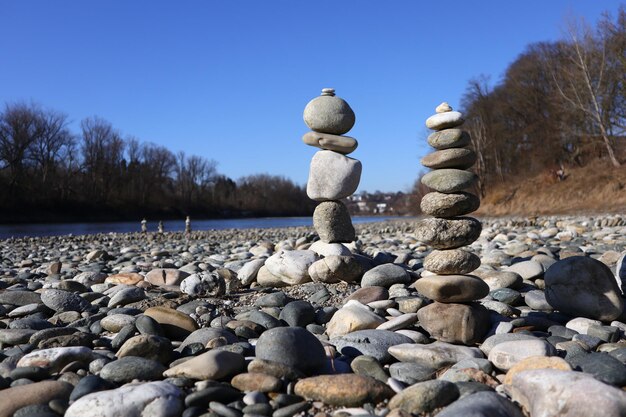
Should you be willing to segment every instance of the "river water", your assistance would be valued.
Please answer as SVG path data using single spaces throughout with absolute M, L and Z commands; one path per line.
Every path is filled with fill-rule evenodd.
M 63 235 L 78 235 L 102 233 L 115 233 L 140 232 L 140 221 L 134 222 L 73 223 L 31 224 L 0 225 L 0 240 L 12 237 L 29 237 Z M 272 228 L 302 226 L 312 226 L 312 217 L 269 217 L 265 218 L 192 220 L 192 230 L 199 230 L 240 229 L 251 228 Z M 376 222 L 396 218 L 383 216 L 356 216 L 352 218 L 353 223 L 359 223 Z M 184 231 L 184 219 L 164 221 L 164 231 Z M 148 221 L 148 232 L 156 232 L 158 221 Z

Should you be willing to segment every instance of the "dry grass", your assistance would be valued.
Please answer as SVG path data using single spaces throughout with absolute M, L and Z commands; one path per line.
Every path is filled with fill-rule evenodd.
M 496 186 L 484 199 L 477 214 L 488 216 L 558 214 L 622 213 L 626 212 L 626 164 L 619 168 L 615 168 L 606 161 L 598 160 L 580 168 L 571 168 L 566 170 L 567 178 L 562 181 L 558 181 L 548 172 L 543 172 L 533 177 L 524 180 Z

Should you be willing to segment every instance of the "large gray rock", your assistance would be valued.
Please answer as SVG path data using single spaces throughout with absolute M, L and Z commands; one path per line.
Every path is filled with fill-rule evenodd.
M 278 327 L 266 331 L 262 333 L 257 342 L 255 349 L 257 359 L 259 359 L 281 363 L 288 366 L 296 368 L 308 374 L 319 371 L 324 364 L 326 358 L 324 348 L 318 339 L 312 334 L 303 328 L 297 327 Z
M 41 295 L 41 301 L 49 308 L 57 312 L 73 311 L 80 312 L 84 311 L 90 307 L 90 305 L 88 301 L 78 295 L 68 291 L 52 289 L 45 289 Z
M 308 127 L 317 132 L 328 133 L 337 135 L 341 135 L 348 132 L 353 126 L 355 122 L 355 115 L 353 111 L 346 101 L 340 98 L 335 96 L 333 89 L 324 89 L 321 96 L 315 98 L 306 105 L 303 115 L 304 120 Z
M 422 184 L 436 191 L 444 193 L 455 193 L 473 186 L 477 180 L 477 176 L 473 172 L 458 169 L 446 168 L 444 169 L 439 169 L 426 173 L 421 179 Z
M 438 131 L 430 134 L 427 139 L 429 145 L 439 150 L 451 148 L 460 148 L 468 145 L 471 141 L 470 136 L 467 132 L 457 129 L 452 128 Z
M 447 304 L 436 302 L 422 308 L 417 312 L 420 325 L 435 339 L 443 342 L 470 345 L 480 342 L 490 328 L 489 315 L 488 311 L 483 307 L 478 305 L 456 304 Z
M 590 375 L 580 372 L 544 369 L 540 370 L 531 370 L 518 373 L 513 376 L 511 385 L 505 385 L 505 391 L 511 396 L 512 400 L 521 404 L 529 413 L 533 417 L 621 417 L 626 415 L 626 392 L 622 390 L 603 383 L 597 380 Z
M 362 355 L 372 356 L 382 363 L 388 363 L 393 359 L 388 352 L 389 347 L 405 343 L 412 343 L 412 339 L 404 335 L 386 330 L 368 329 L 356 331 L 333 339 L 330 342 L 335 345 L 338 351 L 347 356 L 352 357 L 356 357 Z
M 432 169 L 452 168 L 461 169 L 466 169 L 472 166 L 476 160 L 476 153 L 470 149 L 464 148 L 451 148 L 448 149 L 436 151 L 427 155 L 421 159 L 421 164 L 426 167 Z
M 357 140 L 351 137 L 347 136 L 332 135 L 332 134 L 311 131 L 302 136 L 302 141 L 308 145 L 320 148 L 326 150 L 334 151 L 346 155 L 352 152 L 357 148 L 358 144 Z
M 339 200 L 349 196 L 355 192 L 359 185 L 362 168 L 361 162 L 355 159 L 350 158 L 336 152 L 325 150 L 316 152 L 311 161 L 309 176 L 307 184 L 307 194 L 312 200 L 319 201 Z
M 592 258 L 577 256 L 573 256 L 559 261 L 552 265 L 544 274 L 546 299 L 552 307 L 567 314 L 605 321 L 610 321 L 619 317 L 624 308 L 624 304 L 619 287 L 612 272 L 605 264 Z
M 453 249 L 468 245 L 475 241 L 480 235 L 482 228 L 481 223 L 476 219 L 469 217 L 458 217 L 449 219 L 429 218 L 421 220 L 416 224 L 415 233 L 417 239 L 422 242 L 437 249 Z
M 65 413 L 65 417 L 114 417 L 118 416 L 133 417 L 153 416 L 158 417 L 179 417 L 183 409 L 183 393 L 178 387 L 163 381 L 144 383 L 128 384 L 116 389 L 96 392 L 84 396 L 72 403 Z
M 424 268 L 428 271 L 438 274 L 466 274 L 472 272 L 480 266 L 481 262 L 478 256 L 468 251 L 460 249 L 451 249 L 449 250 L 433 250 L 424 260 Z
M 338 201 L 325 201 L 318 204 L 313 215 L 313 225 L 321 240 L 328 243 L 347 243 L 355 240 L 355 230 L 352 224 L 348 210 L 342 202 Z

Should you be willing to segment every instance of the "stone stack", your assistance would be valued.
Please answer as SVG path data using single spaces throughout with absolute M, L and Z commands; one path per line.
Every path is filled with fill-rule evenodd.
M 434 217 L 421 220 L 416 229 L 416 238 L 435 249 L 424 259 L 425 272 L 415 284 L 415 288 L 421 293 L 432 299 L 434 303 L 418 311 L 420 323 L 434 338 L 444 342 L 472 344 L 478 342 L 487 331 L 489 322 L 486 311 L 482 306 L 470 303 L 488 295 L 489 287 L 482 279 L 468 274 L 480 266 L 480 257 L 461 248 L 470 244 L 478 238 L 482 227 L 479 221 L 471 217 L 460 217 L 476 210 L 480 203 L 476 195 L 463 191 L 476 183 L 478 177 L 468 170 L 476 161 L 476 153 L 465 147 L 471 142 L 468 133 L 458 128 L 465 122 L 460 112 L 453 111 L 446 102 L 436 107 L 436 114 L 427 119 L 426 126 L 435 131 L 428 138 L 428 143 L 437 150 L 424 157 L 420 163 L 433 170 L 422 177 L 422 183 L 434 191 L 425 195 L 421 202 L 421 212 Z
M 314 227 L 323 242 L 330 243 L 343 243 L 355 241 L 355 232 L 347 208 L 340 200 L 349 196 L 355 192 L 359 184 L 362 167 L 360 161 L 346 156 L 355 150 L 358 145 L 356 139 L 348 136 L 342 136 L 352 128 L 355 122 L 355 114 L 346 101 L 336 96 L 333 88 L 324 88 L 320 96 L 310 101 L 304 109 L 304 121 L 312 131 L 305 134 L 302 139 L 304 143 L 321 149 L 312 158 L 307 186 L 307 195 L 312 199 L 321 203 L 314 210 L 313 221 Z

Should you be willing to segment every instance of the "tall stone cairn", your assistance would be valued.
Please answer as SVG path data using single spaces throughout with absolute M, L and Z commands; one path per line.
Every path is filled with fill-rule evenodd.
M 474 344 L 479 341 L 489 329 L 489 320 L 487 312 L 483 307 L 472 302 L 488 295 L 489 287 L 482 279 L 468 274 L 480 266 L 480 257 L 462 248 L 472 243 L 479 237 L 482 227 L 480 222 L 473 217 L 462 217 L 478 209 L 480 202 L 476 195 L 463 191 L 473 186 L 477 180 L 477 175 L 467 170 L 475 163 L 476 153 L 465 147 L 471 142 L 468 133 L 458 128 L 465 122 L 461 113 L 453 110 L 445 101 L 436 108 L 436 114 L 426 119 L 426 127 L 436 131 L 428 137 L 428 144 L 437 149 L 420 160 L 423 165 L 432 170 L 422 177 L 422 183 L 434 191 L 425 195 L 421 202 L 422 213 L 433 217 L 419 221 L 415 232 L 418 240 L 434 248 L 424 261 L 425 273 L 414 283 L 416 290 L 435 302 L 417 311 L 420 324 L 437 340 L 452 343 Z
M 321 149 L 312 158 L 307 186 L 307 195 L 313 200 L 320 202 L 314 211 L 313 220 L 314 227 L 323 242 L 330 243 L 351 242 L 355 240 L 355 232 L 347 208 L 340 200 L 354 194 L 359 184 L 362 167 L 360 161 L 346 156 L 355 150 L 358 145 L 356 139 L 348 136 L 342 136 L 352 128 L 355 122 L 355 114 L 346 101 L 336 96 L 333 88 L 324 88 L 321 95 L 310 101 L 305 107 L 303 117 L 306 124 L 312 130 L 301 137 L 304 143 Z

